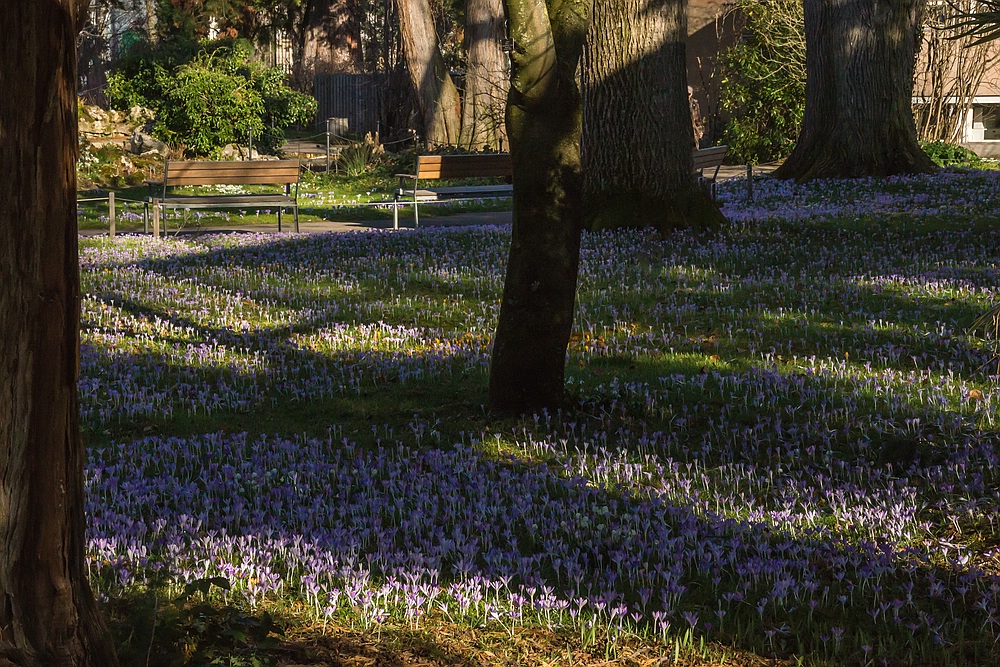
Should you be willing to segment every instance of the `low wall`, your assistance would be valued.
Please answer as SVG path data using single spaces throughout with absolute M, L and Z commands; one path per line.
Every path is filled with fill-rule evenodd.
M 987 158 L 1000 159 L 1000 141 L 985 141 L 981 142 L 968 142 L 960 144 L 964 147 L 976 153 L 979 157 Z

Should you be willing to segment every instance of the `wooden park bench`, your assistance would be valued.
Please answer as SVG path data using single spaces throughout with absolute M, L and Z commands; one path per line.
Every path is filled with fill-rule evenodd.
M 281 231 L 283 209 L 290 208 L 294 216 L 294 231 L 299 232 L 297 198 L 301 164 L 296 160 L 246 161 L 193 161 L 166 161 L 163 181 L 145 181 L 151 190 L 146 204 L 153 207 L 154 233 L 158 235 L 160 213 L 165 214 L 167 208 L 178 209 L 246 208 L 250 209 L 277 208 L 278 231 Z M 177 194 L 173 189 L 182 186 L 203 186 L 208 185 L 272 185 L 285 187 L 272 192 L 237 194 Z
M 511 158 L 508 153 L 490 154 L 428 155 L 418 156 L 414 174 L 397 174 L 400 183 L 394 193 L 393 204 L 394 229 L 398 229 L 399 207 L 412 204 L 414 212 L 414 225 L 419 226 L 418 203 L 446 199 L 461 199 L 509 197 L 513 195 Z M 429 181 L 472 178 L 487 178 L 504 179 L 500 183 L 481 185 L 456 185 L 440 187 L 426 187 L 421 183 Z
M 692 150 L 693 170 L 700 186 L 707 187 L 713 199 L 715 199 L 716 180 L 727 151 L 728 146 L 723 145 L 701 149 Z M 711 176 L 707 176 L 707 172 L 711 172 Z

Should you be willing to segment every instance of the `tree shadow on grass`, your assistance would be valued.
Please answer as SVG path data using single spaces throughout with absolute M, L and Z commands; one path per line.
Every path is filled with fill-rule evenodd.
M 704 370 L 667 356 L 628 362 L 637 368 L 617 369 L 606 359 L 609 384 L 617 374 L 648 379 L 682 378 L 653 396 L 653 414 L 642 390 L 589 398 L 578 415 L 560 415 L 538 425 L 486 424 L 510 431 L 510 439 L 532 436 L 543 442 L 517 460 L 472 457 L 463 449 L 442 453 L 410 436 L 387 439 L 406 443 L 423 458 L 400 458 L 396 470 L 418 471 L 407 488 L 390 494 L 396 482 L 372 461 L 389 455 L 376 446 L 359 455 L 354 471 L 326 478 L 310 494 L 306 517 L 336 531 L 325 548 L 363 554 L 387 575 L 405 547 L 420 557 L 409 564 L 419 571 L 436 560 L 446 584 L 473 577 L 511 577 L 533 586 L 549 586 L 565 600 L 581 595 L 594 603 L 640 605 L 647 589 L 652 602 L 642 603 L 643 622 L 649 622 L 652 611 L 672 611 L 674 628 L 685 628 L 683 613 L 697 614 L 700 631 L 711 621 L 726 643 L 777 654 L 801 652 L 821 657 L 832 650 L 834 628 L 849 631 L 836 655 L 851 663 L 866 660 L 865 641 L 883 641 L 870 649 L 895 660 L 891 651 L 916 637 L 911 662 L 929 664 L 965 655 L 972 664 L 997 657 L 990 643 L 992 626 L 976 608 L 975 589 L 995 606 L 994 576 L 953 562 L 935 564 L 888 539 L 866 540 L 832 520 L 824 530 L 797 532 L 784 526 L 780 505 L 801 499 L 821 510 L 839 491 L 862 503 L 866 491 L 881 496 L 897 490 L 878 469 L 932 468 L 943 460 L 927 460 L 922 449 L 879 462 L 851 449 L 856 440 L 873 436 L 864 425 L 834 433 L 837 449 L 818 435 L 789 441 L 789 423 L 801 429 L 850 419 L 850 410 L 869 412 L 875 408 L 849 394 L 855 389 L 826 378 L 767 368 L 737 350 L 732 358 Z M 694 491 L 703 494 L 711 488 L 669 462 L 684 454 L 695 467 L 743 464 L 749 477 L 741 483 L 767 496 L 763 515 L 751 521 L 712 514 Z M 243 496 L 245 516 L 263 516 L 294 491 L 294 481 L 227 488 L 224 497 Z M 567 433 L 575 438 L 566 452 L 578 458 L 573 446 L 603 441 L 608 445 L 593 464 L 615 472 L 614 483 L 576 477 L 558 442 Z M 824 453 L 850 465 L 833 487 L 818 482 L 810 488 L 784 475 L 791 464 L 828 475 Z M 136 315 L 162 318 L 210 337 L 222 335 L 220 329 L 117 295 Z M 266 541 L 277 533 L 305 534 L 292 523 L 264 521 L 229 532 Z M 275 469 L 287 475 L 289 465 L 258 462 L 251 455 L 276 443 L 263 438 L 263 444 L 229 460 L 232 467 L 249 456 L 244 474 Z M 914 413 L 950 424 L 948 407 L 886 413 L 891 427 Z M 705 302 L 708 313 L 739 307 L 746 296 L 731 293 Z M 359 526 L 339 526 L 335 515 L 319 515 L 328 508 L 354 507 Z M 992 439 L 995 434 L 966 425 L 959 435 L 965 445 Z M 221 449 L 178 455 L 177 460 L 212 465 Z M 685 432 L 686 440 L 648 445 L 650 432 Z M 177 517 L 180 492 L 166 496 L 161 519 L 168 522 Z M 132 444 L 132 457 L 148 447 L 160 452 L 177 444 L 154 439 Z M 308 461 L 325 466 L 342 446 L 333 441 Z M 879 604 L 904 602 L 902 621 L 889 622 Z M 893 331 L 871 333 L 881 348 L 905 344 Z M 592 429 L 584 439 L 562 422 L 567 418 L 587 419 Z M 483 434 L 483 421 L 468 427 L 461 406 L 452 415 L 468 433 Z M 682 428 L 675 422 L 685 405 L 704 406 Z M 421 523 L 437 502 L 445 503 L 440 520 L 425 528 Z M 784 588 L 818 586 L 794 601 L 782 593 Z M 270 346 L 269 333 L 251 332 L 249 341 L 262 348 Z M 218 509 L 207 512 L 214 531 L 228 515 Z M 887 308 L 910 309 L 913 299 L 893 297 Z M 222 264 L 254 261 L 240 253 L 219 258 Z M 144 268 L 166 271 L 176 264 L 158 259 Z M 365 522 L 375 517 L 387 532 L 384 540 Z M 788 407 L 798 411 L 778 429 L 776 420 Z M 822 599 L 814 618 L 805 611 L 814 595 Z M 716 447 L 712 456 L 698 449 L 709 435 Z M 773 407 L 760 402 L 776 389 L 782 397 Z M 736 433 L 719 436 L 721 414 Z M 623 488 L 653 488 L 650 500 Z M 311 362 L 328 363 L 330 357 L 302 351 Z M 654 454 L 648 476 L 640 474 L 645 455 Z M 858 479 L 852 472 L 871 467 L 874 476 Z M 307 240 L 295 240 L 290 249 L 311 250 Z M 906 607 L 908 583 L 917 604 Z M 300 324 L 307 329 L 322 325 L 322 318 Z M 739 413 L 725 411 L 728 404 L 746 405 Z M 356 260 L 366 261 L 365 249 L 358 246 Z M 386 515 L 399 497 L 404 506 Z M 282 340 L 292 330 L 278 328 Z M 762 504 L 753 493 L 745 501 Z M 871 479 L 885 484 L 865 487 Z M 750 452 L 754 437 L 761 445 Z

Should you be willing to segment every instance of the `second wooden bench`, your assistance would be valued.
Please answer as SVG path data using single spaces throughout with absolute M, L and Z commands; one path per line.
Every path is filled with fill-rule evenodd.
M 399 207 L 413 204 L 415 226 L 419 225 L 418 203 L 446 199 L 492 198 L 513 196 L 513 187 L 510 182 L 512 175 L 512 165 L 509 153 L 489 154 L 427 155 L 418 156 L 414 174 L 397 174 L 400 183 L 394 193 L 393 204 L 394 229 L 398 229 Z M 421 182 L 438 180 L 483 178 L 503 179 L 497 184 L 477 185 L 459 185 L 440 187 L 428 187 Z
M 715 199 L 716 182 L 720 168 L 723 163 L 728 147 L 724 145 L 692 150 L 693 171 L 701 185 L 707 184 L 708 190 L 712 198 Z M 711 176 L 706 175 L 710 170 Z

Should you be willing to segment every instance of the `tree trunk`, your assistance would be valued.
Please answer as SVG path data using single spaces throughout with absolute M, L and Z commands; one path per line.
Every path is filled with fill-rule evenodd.
M 159 41 L 156 26 L 157 19 L 156 12 L 156 0 L 144 0 L 145 18 L 145 26 L 148 39 L 151 44 L 155 44 Z
M 792 154 L 775 173 L 775 177 L 796 179 L 874 177 L 931 171 L 934 165 L 918 146 L 911 105 L 916 42 L 924 0 L 804 0 L 807 56 L 806 100 L 802 129 Z
M 117 665 L 114 648 L 87 583 L 84 567 L 84 451 L 80 434 L 76 384 L 79 358 L 79 278 L 76 217 L 77 86 L 75 42 L 82 3 L 66 0 L 6 0 L 0 4 L 0 23 L 9 27 L 0 45 L 0 94 L 6 102 L 0 105 L 0 174 L 0 403 L 0 665 L 24 667 L 107 667 Z
M 687 93 L 686 45 L 687 25 L 685 0 L 595 0 L 594 21 L 589 30 L 583 61 L 584 121 L 582 154 L 585 179 L 585 200 L 588 222 L 593 227 L 654 227 L 664 231 L 680 227 L 713 228 L 725 221 L 719 209 L 693 177 L 691 151 L 694 146 L 691 111 Z
M 397 0 L 400 30 L 407 67 L 423 119 L 424 139 L 429 145 L 453 145 L 458 142 L 460 131 L 460 104 L 458 92 L 450 76 L 440 51 L 430 6 L 428 0 Z
M 359 27 L 352 0 L 307 0 L 303 8 L 299 55 L 297 60 L 295 78 L 306 89 L 311 89 L 311 82 L 316 74 L 355 73 L 363 71 Z
M 468 62 L 463 101 L 460 145 L 474 150 L 486 147 L 492 150 L 502 150 L 506 140 L 504 117 L 509 80 L 507 60 L 501 44 L 506 36 L 502 0 L 468 0 L 466 7 L 466 22 L 465 31 Z
M 580 159 L 581 101 L 575 78 L 589 16 L 590 0 L 550 0 L 548 9 L 541 0 L 506 0 L 514 49 L 507 115 L 507 131 L 510 138 L 514 180 L 514 214 L 511 243 L 500 314 L 492 353 L 489 390 L 489 406 L 500 413 L 518 413 L 560 407 L 564 398 L 565 357 L 572 325 L 579 261 L 582 224 L 582 179 Z

